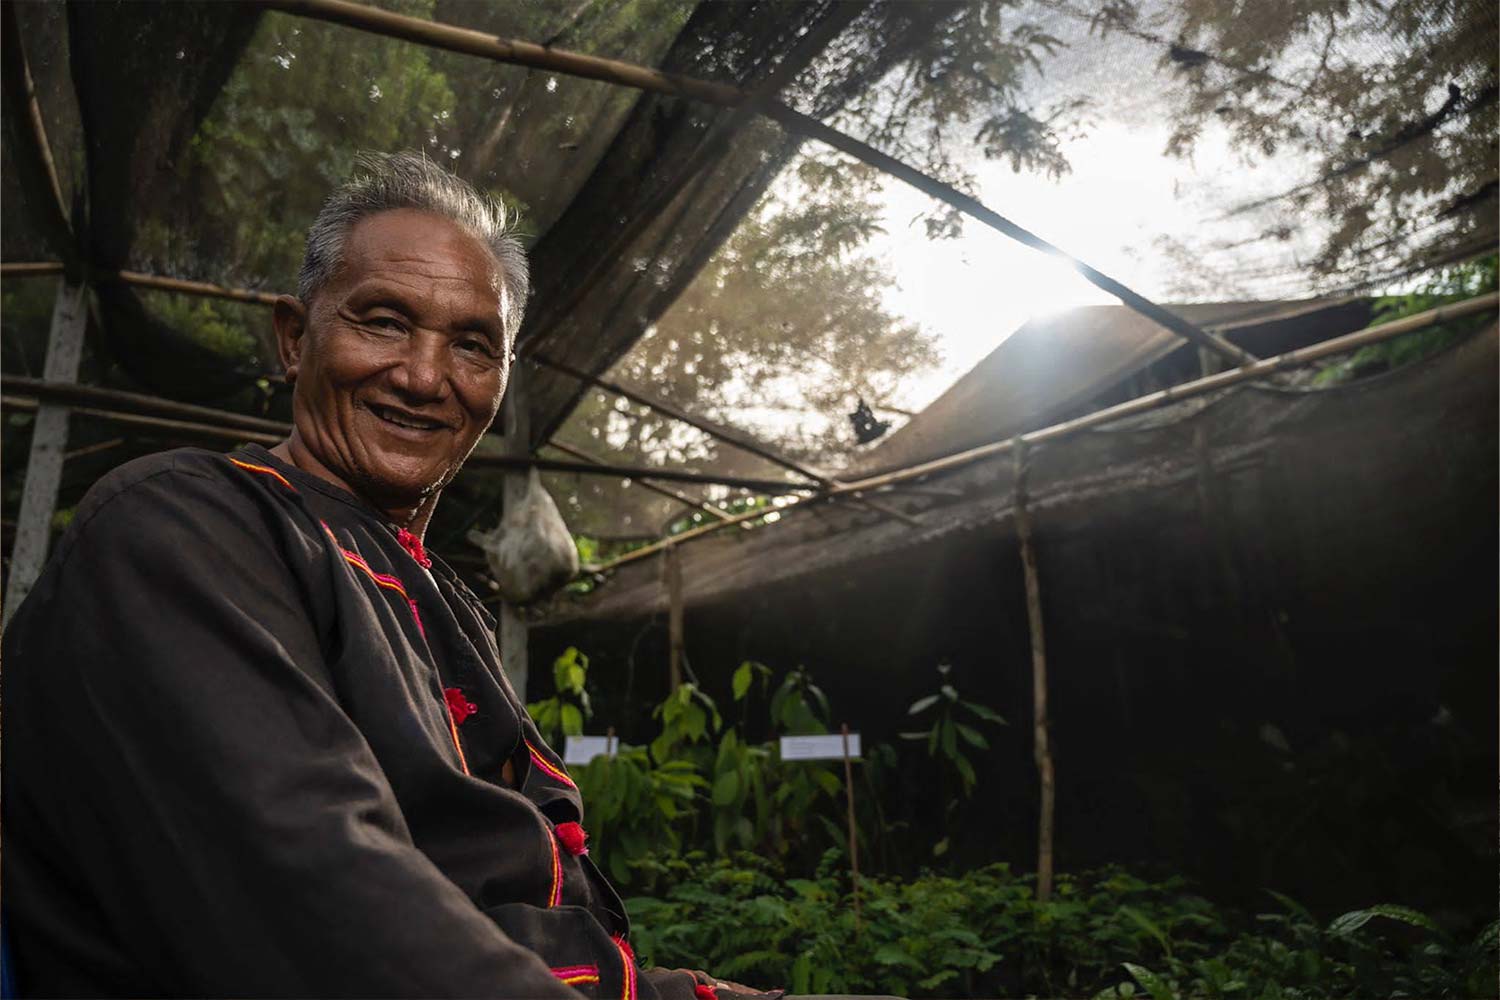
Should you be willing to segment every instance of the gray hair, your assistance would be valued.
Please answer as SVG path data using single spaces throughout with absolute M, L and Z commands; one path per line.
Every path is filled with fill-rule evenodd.
M 305 304 L 333 278 L 342 261 L 347 234 L 360 220 L 384 211 L 407 208 L 431 212 L 450 220 L 482 242 L 491 251 L 500 271 L 503 328 L 507 340 L 513 345 L 529 292 L 529 270 L 525 252 L 514 234 L 503 205 L 419 153 L 407 151 L 393 154 L 359 153 L 352 177 L 329 196 L 308 232 L 304 259 L 299 272 L 298 294 Z

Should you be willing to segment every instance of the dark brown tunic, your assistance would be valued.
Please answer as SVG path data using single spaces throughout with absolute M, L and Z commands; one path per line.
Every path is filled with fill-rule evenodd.
M 41 578 L 4 635 L 3 915 L 22 995 L 477 996 L 577 996 L 655 996 L 629 959 L 623 905 L 588 857 L 571 853 L 556 827 L 582 820 L 579 796 L 557 756 L 544 744 L 500 669 L 489 613 L 441 561 L 424 571 L 382 517 L 345 492 L 253 448 L 227 455 L 184 448 L 116 469 L 90 491 Z M 500 779 L 506 760 L 514 766 L 518 789 Z

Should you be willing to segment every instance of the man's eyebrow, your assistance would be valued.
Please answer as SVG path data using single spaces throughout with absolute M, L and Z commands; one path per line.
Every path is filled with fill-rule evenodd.
M 502 341 L 502 332 L 498 317 L 491 317 L 484 315 L 478 315 L 461 319 L 453 324 L 453 328 L 459 332 L 468 332 L 479 333 L 498 344 Z
M 346 301 L 361 308 L 390 308 L 407 314 L 413 311 L 411 305 L 405 297 L 396 289 L 384 284 L 372 284 L 368 283 L 355 287 L 347 297 Z

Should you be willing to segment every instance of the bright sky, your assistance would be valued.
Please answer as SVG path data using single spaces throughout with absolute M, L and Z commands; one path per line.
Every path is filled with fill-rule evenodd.
M 1168 129 L 1101 122 L 1065 149 L 1073 171 L 1056 181 L 1037 174 L 1013 172 L 1005 163 L 979 161 L 969 164 L 979 180 L 979 198 L 989 207 L 1151 298 L 1171 285 L 1170 261 L 1152 249 L 1157 237 L 1191 230 L 1205 213 L 1179 194 L 1187 180 L 1195 190 L 1216 189 L 1231 171 L 1239 198 L 1249 193 L 1244 165 L 1233 162 L 1224 145 L 1205 140 L 1192 163 L 1163 158 Z M 1066 263 L 1023 246 L 970 219 L 958 240 L 929 241 L 919 216 L 933 205 L 930 197 L 894 179 L 885 187 L 885 234 L 872 240 L 871 249 L 889 262 L 896 282 L 886 293 L 887 305 L 938 336 L 945 358 L 943 366 L 911 384 L 901 405 L 914 409 L 923 408 L 1028 319 L 1068 308 L 1117 301 L 1088 283 Z M 1263 175 L 1253 178 L 1257 187 L 1277 181 Z

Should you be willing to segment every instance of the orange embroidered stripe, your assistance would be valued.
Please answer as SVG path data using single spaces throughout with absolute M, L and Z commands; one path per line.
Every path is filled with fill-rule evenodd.
M 243 469 L 271 476 L 277 480 L 288 489 L 296 493 L 296 488 L 281 474 L 274 469 L 261 465 L 244 462 L 230 457 L 231 463 Z
M 632 954 L 623 941 L 616 939 L 615 943 L 621 957 L 624 971 L 621 1000 L 636 1000 L 635 968 Z
M 559 977 L 562 982 L 567 985 L 596 984 L 600 982 L 600 976 L 596 973 L 584 973 L 576 975 L 564 977 Z
M 453 718 L 451 709 L 447 707 L 445 701 L 445 706 L 451 737 L 459 758 L 460 765 L 465 775 L 471 775 L 467 764 L 465 755 L 462 748 L 457 728 Z
M 574 781 L 563 771 L 546 760 L 535 747 L 526 740 L 526 744 L 533 763 L 542 771 L 557 780 L 571 787 L 576 788 Z
M 322 526 L 346 562 L 359 569 L 378 586 L 388 589 L 400 594 L 406 600 L 419 630 L 425 639 L 425 631 L 415 601 L 410 598 L 400 580 L 394 576 L 374 571 L 358 553 L 344 548 L 338 544 L 338 537 L 326 522 L 320 522 Z M 463 773 L 470 774 L 455 722 L 445 702 L 445 711 L 451 736 Z M 274 470 L 265 470 L 274 474 Z
M 340 547 L 340 551 L 347 562 L 363 571 L 377 585 L 397 592 L 406 600 L 410 600 L 404 587 L 400 580 L 393 576 L 376 572 L 368 564 L 358 553 Z
M 563 879 L 562 866 L 557 842 L 555 836 L 548 835 L 552 859 L 552 884 L 547 907 L 555 907 L 560 905 Z

